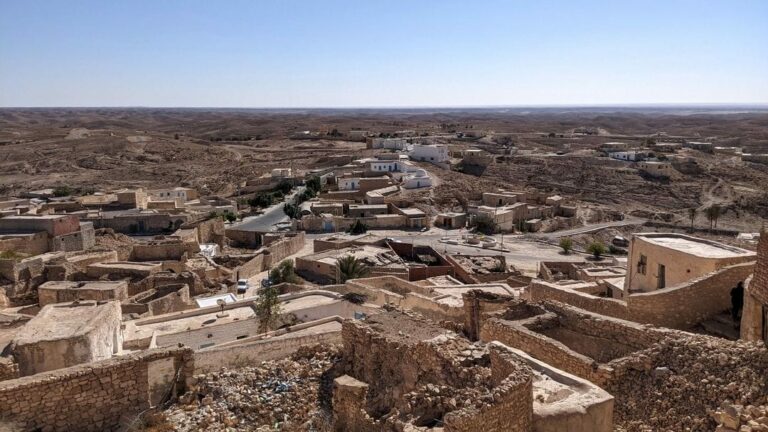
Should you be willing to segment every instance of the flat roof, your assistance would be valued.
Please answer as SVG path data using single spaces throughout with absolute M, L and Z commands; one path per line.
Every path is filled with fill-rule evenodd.
M 96 328 L 98 324 L 105 321 L 109 313 L 116 309 L 116 317 L 120 316 L 119 304 L 115 301 L 100 304 L 94 301 L 81 301 L 76 304 L 54 304 L 43 307 L 38 314 L 21 329 L 14 340 L 17 345 L 32 344 L 43 341 L 52 341 L 70 338 L 86 334 Z
M 233 293 L 227 293 L 225 294 L 217 295 L 195 299 L 195 302 L 199 308 L 214 306 L 218 306 L 217 300 L 222 299 L 226 304 L 235 303 L 237 300 Z
M 68 281 L 49 281 L 39 286 L 38 289 L 49 290 L 90 290 L 109 291 L 122 286 L 127 286 L 127 283 L 124 279 L 119 281 L 88 281 L 84 282 Z
M 424 215 L 425 213 L 421 210 L 417 208 L 400 208 L 399 211 L 406 215 Z
M 636 234 L 636 236 L 650 243 L 684 253 L 706 258 L 726 258 L 756 255 L 754 252 L 716 242 L 689 236 L 678 234 L 669 233 L 669 234 L 650 233 L 646 234 Z
M 220 310 L 213 310 L 209 313 L 196 315 L 181 316 L 175 319 L 171 316 L 165 321 L 153 322 L 144 324 L 138 323 L 134 328 L 126 327 L 126 340 L 140 339 L 143 337 L 150 337 L 155 332 L 159 335 L 179 333 L 185 331 L 194 330 L 208 326 L 211 327 L 243 320 L 256 317 L 256 313 L 252 303 L 248 303 L 240 307 L 225 310 L 227 317 L 218 317 Z

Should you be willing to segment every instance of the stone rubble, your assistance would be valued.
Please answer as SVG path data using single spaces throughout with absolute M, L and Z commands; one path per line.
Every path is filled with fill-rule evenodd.
M 691 336 L 659 344 L 653 347 L 649 356 L 652 364 L 644 371 L 631 371 L 607 390 L 616 397 L 615 410 L 615 423 L 620 426 L 619 430 L 630 432 L 682 431 L 706 431 L 731 432 L 767 431 L 760 422 L 764 412 L 754 407 L 768 404 L 768 351 L 760 345 L 746 342 L 729 342 L 703 336 Z M 749 415 L 744 414 L 746 410 L 727 408 L 750 406 Z
M 318 431 L 323 418 L 318 400 L 323 375 L 338 359 L 338 349 L 334 347 L 314 347 L 301 350 L 290 358 L 267 362 L 234 370 L 223 369 L 218 372 L 194 377 L 192 388 L 174 405 L 164 413 L 166 424 L 172 424 L 177 431 L 265 431 L 270 430 L 293 431 Z

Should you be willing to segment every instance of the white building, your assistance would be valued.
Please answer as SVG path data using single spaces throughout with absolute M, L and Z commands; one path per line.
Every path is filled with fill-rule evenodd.
M 338 187 L 339 190 L 344 190 L 349 191 L 354 190 L 358 190 L 360 186 L 360 178 L 356 177 L 343 177 L 337 179 Z
M 415 144 L 410 154 L 411 159 L 418 161 L 424 161 L 436 164 L 443 164 L 449 161 L 449 154 L 447 146 L 440 144 L 428 144 L 430 145 Z
M 416 171 L 403 177 L 402 187 L 406 189 L 410 189 L 430 187 L 432 186 L 432 179 L 424 169 L 416 169 Z
M 640 161 L 645 159 L 645 153 L 641 152 L 633 151 L 622 151 L 620 152 L 609 152 L 608 154 L 610 158 L 618 160 L 634 162 Z

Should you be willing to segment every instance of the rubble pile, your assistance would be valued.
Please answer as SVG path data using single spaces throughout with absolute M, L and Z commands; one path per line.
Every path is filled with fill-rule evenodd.
M 744 342 L 734 342 L 703 336 L 688 336 L 668 339 L 646 351 L 650 360 L 645 371 L 632 370 L 614 383 L 607 390 L 615 396 L 615 423 L 627 431 L 713 431 L 718 426 L 713 414 L 721 407 L 729 405 L 750 406 L 765 405 L 768 400 L 768 350 L 760 344 Z M 735 429 L 741 431 L 763 429 Z
M 118 260 L 123 261 L 129 260 L 132 254 L 133 246 L 136 242 L 130 237 L 121 233 L 117 233 L 111 228 L 96 229 L 96 245 L 103 249 L 116 251 L 118 255 Z
M 745 407 L 741 405 L 727 404 L 723 404 L 723 406 L 712 415 L 714 419 L 718 424 L 717 432 L 768 432 L 768 406 L 764 405 L 760 406 L 754 406 L 750 405 Z
M 165 412 L 166 421 L 180 431 L 206 430 L 211 431 L 228 430 L 260 430 L 303 431 L 317 429 L 311 424 L 321 421 L 322 417 L 318 401 L 318 394 L 321 389 L 323 373 L 337 361 L 339 351 L 333 347 L 318 346 L 301 350 L 291 357 L 234 370 L 223 369 L 217 372 L 195 377 L 192 386 L 186 394 L 180 397 L 178 402 Z

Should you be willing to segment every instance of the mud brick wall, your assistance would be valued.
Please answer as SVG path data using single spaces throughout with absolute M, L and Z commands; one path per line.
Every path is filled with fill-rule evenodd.
M 131 421 L 136 414 L 160 402 L 166 394 L 175 395 L 171 390 L 175 385 L 180 392 L 186 378 L 191 376 L 193 365 L 191 349 L 176 349 L 166 350 L 152 350 L 85 365 L 81 365 L 7 381 L 0 382 L 0 421 L 14 425 L 22 430 L 34 430 L 51 431 L 56 430 L 89 431 L 117 430 L 123 422 Z

